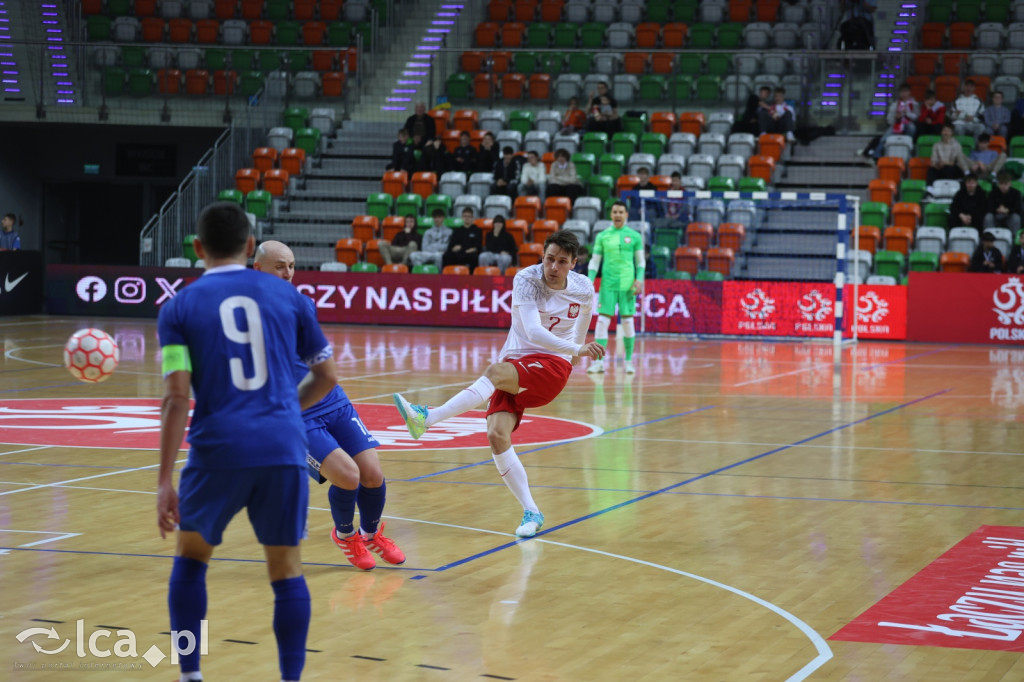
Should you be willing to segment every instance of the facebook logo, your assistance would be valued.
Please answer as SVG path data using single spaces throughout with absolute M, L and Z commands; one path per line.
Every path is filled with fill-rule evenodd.
M 107 292 L 107 285 L 102 279 L 94 276 L 87 276 L 80 279 L 75 286 L 76 293 L 81 300 L 90 303 L 97 302 L 103 299 Z

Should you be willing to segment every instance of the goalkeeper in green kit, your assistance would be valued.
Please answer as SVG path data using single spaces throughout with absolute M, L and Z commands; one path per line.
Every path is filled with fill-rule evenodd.
M 598 295 L 598 319 L 595 332 L 595 342 L 607 348 L 609 327 L 617 307 L 621 320 L 618 330 L 624 349 L 626 373 L 635 373 L 636 369 L 632 361 L 635 338 L 636 297 L 643 294 L 645 264 L 643 235 L 625 225 L 628 214 L 627 205 L 620 200 L 612 205 L 611 214 L 613 227 L 597 234 L 588 271 L 589 278 L 593 282 L 601 269 L 601 283 Z M 587 373 L 604 373 L 604 360 L 597 360 L 590 364 Z

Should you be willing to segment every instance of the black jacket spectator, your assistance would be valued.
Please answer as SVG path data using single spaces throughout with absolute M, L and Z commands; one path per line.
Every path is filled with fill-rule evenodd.
M 491 193 L 510 196 L 514 201 L 517 195 L 517 191 L 522 163 L 522 159 L 513 155 L 506 165 L 504 155 L 494 165 L 492 171 L 494 181 L 491 186 Z M 506 147 L 506 151 L 512 148 Z M 503 180 L 505 183 L 498 183 Z
M 993 242 L 987 242 L 983 240 L 981 244 L 977 247 L 971 258 L 968 272 L 989 273 L 1001 273 L 1003 269 L 1003 257 L 1001 252 L 995 246 Z
M 412 147 L 405 141 L 399 140 L 393 143 L 392 154 L 392 158 L 387 170 L 400 171 L 412 171 L 415 163 Z
M 1020 244 L 1012 246 L 1005 264 L 1005 272 L 1009 274 L 1024 274 L 1024 238 L 1022 238 Z
M 471 145 L 457 147 L 450 157 L 449 170 L 464 173 L 468 176 L 477 171 L 478 153 L 475 147 Z
M 455 228 L 449 240 L 448 247 L 443 256 L 443 266 L 454 265 L 467 265 L 471 272 L 477 267 L 479 256 L 483 241 L 483 234 L 481 229 L 474 224 L 462 227 Z
M 493 231 L 488 231 L 484 238 L 484 250 L 490 252 L 496 253 L 507 252 L 513 256 L 513 265 L 515 262 L 515 257 L 518 249 L 514 238 L 507 230 L 502 230 L 500 234 L 495 236 Z
M 405 128 L 411 138 L 418 134 L 424 142 L 432 140 L 436 137 L 436 123 L 432 117 L 427 114 L 425 104 L 416 104 L 415 113 L 406 120 Z
M 1009 209 L 1009 213 L 1019 215 L 1022 211 L 1022 200 L 1020 192 L 1016 188 L 1010 187 L 1006 193 L 1002 192 L 997 183 L 992 189 L 988 196 L 988 212 L 995 213 L 998 206 L 1004 206 Z
M 477 164 L 476 166 L 477 172 L 492 172 L 496 163 L 500 158 L 500 151 L 497 145 L 492 142 L 490 147 L 486 146 L 486 142 L 481 142 L 477 155 Z
M 977 186 L 971 195 L 962 187 L 954 197 L 951 205 L 949 223 L 950 227 L 969 226 L 981 230 L 984 222 L 984 217 L 988 210 L 988 199 L 983 189 Z M 971 218 L 969 223 L 961 221 L 960 214 L 968 214 Z

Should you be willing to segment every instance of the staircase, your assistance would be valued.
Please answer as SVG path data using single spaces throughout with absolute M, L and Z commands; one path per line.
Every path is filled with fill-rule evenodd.
M 36 117 L 44 117 L 46 107 L 55 105 L 66 106 L 81 105 L 80 84 L 74 51 L 65 45 L 75 38 L 69 26 L 69 18 L 58 3 L 30 3 L 13 0 L 0 0 L 0 62 L 2 103 L 22 106 L 16 108 L 22 113 L 26 107 L 36 106 Z M 19 42 L 11 41 L 16 36 Z

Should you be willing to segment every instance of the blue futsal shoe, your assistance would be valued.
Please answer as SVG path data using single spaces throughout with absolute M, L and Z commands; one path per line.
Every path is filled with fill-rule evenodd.
M 544 515 L 538 511 L 525 510 L 520 525 L 516 530 L 517 537 L 527 538 L 535 536 L 538 531 L 542 528 L 544 521 Z
M 428 412 L 427 407 L 422 405 L 415 405 L 406 400 L 400 393 L 394 393 L 393 398 L 394 402 L 407 427 L 409 432 L 413 439 L 419 439 L 427 429 L 425 422 Z

